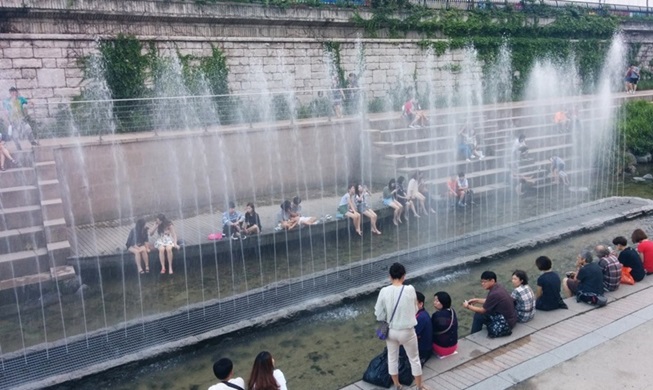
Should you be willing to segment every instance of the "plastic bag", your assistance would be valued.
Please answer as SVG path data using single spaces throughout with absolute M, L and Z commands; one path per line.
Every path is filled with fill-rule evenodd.
M 378 386 L 389 388 L 392 384 L 392 380 L 389 374 L 388 369 L 387 348 L 385 348 L 383 352 L 372 359 L 362 378 L 366 382 Z M 411 371 L 410 364 L 406 353 L 403 347 L 400 347 L 399 356 L 399 380 L 401 384 L 408 386 L 412 384 L 414 378 Z
M 634 285 L 635 283 L 634 279 L 631 275 L 631 268 L 629 267 L 625 267 L 625 265 L 622 269 L 621 278 L 621 284 Z

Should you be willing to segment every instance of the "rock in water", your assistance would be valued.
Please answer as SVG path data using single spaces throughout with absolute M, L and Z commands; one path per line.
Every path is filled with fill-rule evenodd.
M 645 182 L 646 180 L 644 178 L 640 177 L 633 177 L 633 180 L 637 182 Z
M 649 174 L 651 173 L 645 175 L 644 174 L 643 179 L 648 180 L 653 180 L 653 174 Z

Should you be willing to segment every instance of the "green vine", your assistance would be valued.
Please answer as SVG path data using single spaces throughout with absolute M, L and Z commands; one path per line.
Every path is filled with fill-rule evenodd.
M 323 43 L 324 51 L 331 56 L 335 70 L 339 85 L 342 86 L 346 85 L 345 80 L 346 80 L 345 73 L 344 69 L 341 63 L 341 53 L 340 55 L 341 46 L 339 42 L 328 41 Z

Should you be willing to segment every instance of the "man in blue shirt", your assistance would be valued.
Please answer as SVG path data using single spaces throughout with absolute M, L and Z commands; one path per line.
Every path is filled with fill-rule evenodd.
M 418 304 L 418 311 L 416 315 L 417 323 L 415 330 L 418 340 L 418 347 L 421 364 L 424 365 L 427 360 L 432 356 L 432 341 L 433 339 L 431 318 L 429 314 L 424 308 L 425 296 L 420 292 L 416 292 Z
M 223 223 L 223 235 L 228 237 L 229 235 L 233 239 L 237 239 L 242 238 L 240 234 L 242 227 L 241 225 L 245 218 L 243 214 L 239 212 L 235 209 L 235 204 L 232 200 L 229 203 L 229 209 L 223 213 L 222 221 Z

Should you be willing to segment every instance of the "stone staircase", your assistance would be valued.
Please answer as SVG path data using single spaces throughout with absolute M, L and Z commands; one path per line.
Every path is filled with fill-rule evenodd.
M 43 147 L 12 152 L 13 157 L 20 163 L 20 167 L 11 166 L 10 162 L 6 162 L 6 171 L 0 172 L 0 290 L 41 282 L 54 278 L 57 279 L 75 276 L 71 267 L 65 267 L 66 261 L 70 254 L 70 246 L 67 235 L 67 229 L 52 148 Z
M 530 149 L 528 158 L 518 161 L 518 173 L 535 178 L 537 189 L 552 184 L 549 178 L 550 164 L 548 158 L 552 155 L 559 155 L 566 160 L 568 173 L 578 173 L 571 170 L 579 152 L 574 143 L 578 143 L 579 131 L 562 132 L 553 122 L 554 113 L 561 108 L 560 102 L 539 106 L 535 111 L 532 106 L 516 107 L 507 106 L 503 108 L 458 114 L 444 113 L 430 118 L 431 125 L 424 128 L 409 128 L 402 119 L 369 122 L 371 127 L 366 132 L 375 157 L 373 176 L 378 183 L 386 183 L 391 178 L 401 176 L 408 178 L 417 170 L 424 172 L 428 182 L 433 188 L 431 193 L 444 193 L 447 178 L 461 171 L 465 172 L 471 186 L 477 194 L 509 188 L 511 183 L 510 176 L 511 149 L 516 136 L 523 133 Z M 458 156 L 457 136 L 461 127 L 469 122 L 477 134 L 480 142 L 480 148 L 486 155 L 485 159 L 466 161 Z M 591 118 L 587 110 L 585 117 L 581 108 L 582 125 L 587 129 L 596 118 Z

